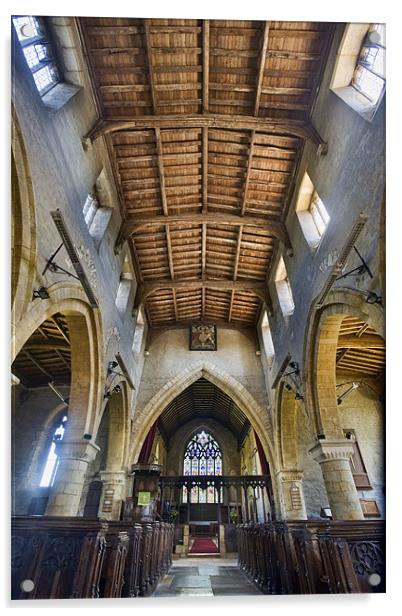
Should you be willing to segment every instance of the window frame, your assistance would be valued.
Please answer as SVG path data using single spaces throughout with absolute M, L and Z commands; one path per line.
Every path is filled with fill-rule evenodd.
M 385 55 L 386 47 L 380 43 L 377 43 L 370 41 L 370 34 L 373 32 L 377 32 L 376 28 L 382 25 L 378 23 L 379 24 L 372 24 L 367 32 L 362 44 L 353 75 L 352 80 L 350 85 L 369 101 L 372 106 L 377 106 L 381 100 L 385 89 L 386 80 L 385 75 Z M 381 90 L 376 100 L 371 99 L 368 93 L 356 83 L 356 73 L 359 68 L 367 71 L 378 78 L 383 82 Z M 371 64 L 363 59 L 364 51 L 371 49 L 380 49 L 384 50 L 384 76 L 374 70 Z
M 47 94 L 57 85 L 62 83 L 62 79 L 54 44 L 49 34 L 44 18 L 39 16 L 31 15 L 12 15 L 12 23 L 17 36 L 17 39 L 22 50 L 26 64 L 31 73 L 36 88 L 39 95 L 42 99 Z M 26 17 L 36 22 L 35 27 L 38 33 L 34 36 L 21 39 L 15 20 L 20 19 Z M 26 54 L 26 50 L 37 45 L 41 45 L 48 50 L 48 59 L 42 60 L 38 58 L 39 62 L 35 66 L 30 66 L 29 61 Z M 35 76 L 42 70 L 50 67 L 56 78 L 52 79 L 43 89 L 40 89 Z
M 295 304 L 291 287 L 285 262 L 282 254 L 278 261 L 275 272 L 275 284 L 278 300 L 285 320 L 289 319 L 295 311 Z
M 347 105 L 362 117 L 366 122 L 372 122 L 381 104 L 386 88 L 386 80 L 384 74 L 384 86 L 378 99 L 375 104 L 357 88 L 352 83 L 362 50 L 364 46 L 370 31 L 377 26 L 385 26 L 385 24 L 379 23 L 347 23 L 338 50 L 330 85 L 330 90 L 335 94 Z

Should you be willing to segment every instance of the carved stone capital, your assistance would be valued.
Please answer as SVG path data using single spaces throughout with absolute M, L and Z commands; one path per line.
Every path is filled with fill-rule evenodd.
M 88 463 L 95 459 L 96 454 L 100 451 L 100 447 L 90 441 L 82 440 L 64 440 L 56 442 L 56 452 L 61 460 L 65 460 L 69 459 L 74 460 L 80 460 Z
M 339 439 L 341 440 L 321 441 L 312 447 L 309 451 L 315 460 L 320 464 L 324 462 L 340 460 L 349 460 L 354 452 L 352 443 L 347 440 Z
M 100 477 L 103 483 L 105 484 L 124 485 L 128 474 L 124 471 L 111 471 L 105 470 L 100 472 Z
M 302 470 L 294 469 L 288 469 L 284 470 L 281 470 L 276 473 L 276 477 L 282 482 L 291 482 L 302 481 L 303 477 L 303 473 L 304 474 Z

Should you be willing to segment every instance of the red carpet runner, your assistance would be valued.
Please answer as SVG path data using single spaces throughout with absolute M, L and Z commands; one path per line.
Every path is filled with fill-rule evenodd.
M 216 545 L 210 537 L 196 537 L 192 546 L 189 551 L 189 553 L 219 553 Z

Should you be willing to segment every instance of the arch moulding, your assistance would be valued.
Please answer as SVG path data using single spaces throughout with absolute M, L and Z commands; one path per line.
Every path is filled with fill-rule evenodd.
M 337 419 L 336 385 L 335 362 L 339 331 L 342 320 L 349 315 L 364 321 L 376 330 L 378 334 L 384 338 L 384 314 L 382 308 L 377 305 L 366 303 L 366 296 L 357 290 L 345 288 L 336 288 L 331 291 L 326 304 L 319 310 L 315 310 L 314 303 L 310 311 L 309 324 L 306 332 L 304 361 L 305 369 L 305 381 L 306 401 L 308 408 L 312 409 L 312 418 L 316 434 L 325 433 L 329 436 L 340 438 L 342 434 Z
M 130 458 L 132 462 L 136 461 L 141 450 L 142 445 L 150 428 L 162 413 L 170 402 L 174 400 L 180 393 L 200 378 L 204 378 L 217 386 L 235 402 L 244 413 L 259 436 L 271 468 L 272 476 L 276 468 L 274 451 L 269 434 L 269 424 L 267 410 L 262 408 L 244 386 L 227 373 L 208 361 L 197 361 L 170 380 L 156 393 L 143 409 L 136 413 L 134 417 L 132 436 L 133 438 Z

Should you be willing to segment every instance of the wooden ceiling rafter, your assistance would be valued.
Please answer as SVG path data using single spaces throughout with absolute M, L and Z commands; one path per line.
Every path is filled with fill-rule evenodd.
M 290 241 L 283 223 L 304 141 L 311 140 L 322 155 L 327 145 L 311 124 L 310 103 L 315 97 L 330 28 L 327 24 L 293 23 L 250 21 L 151 19 L 78 18 L 99 106 L 101 119 L 83 141 L 87 143 L 103 135 L 112 158 L 119 199 L 124 203 L 123 222 L 116 244 L 116 252 L 128 240 L 139 285 L 136 299 L 145 297 L 146 313 L 152 327 L 185 319 L 229 319 L 234 323 L 254 324 L 263 303 L 271 305 L 265 279 L 280 241 L 290 249 Z M 161 287 L 170 278 L 172 284 Z
M 241 209 L 241 216 L 244 216 L 247 205 L 247 199 L 248 189 L 250 181 L 250 177 L 252 168 L 252 164 L 254 143 L 256 134 L 256 131 L 251 131 L 249 148 L 249 152 L 246 173 L 245 172 L 244 189 L 242 202 Z
M 268 47 L 270 26 L 270 22 L 266 21 L 263 29 L 261 49 L 260 56 L 260 61 L 257 76 L 256 95 L 254 107 L 254 116 L 258 117 L 259 112 L 262 90 L 264 75 L 266 60 L 266 56 Z
M 201 128 L 205 127 L 210 128 L 252 130 L 269 134 L 287 135 L 306 140 L 311 140 L 317 148 L 321 147 L 320 153 L 324 153 L 323 147 L 327 145 L 309 121 L 303 121 L 288 119 L 284 120 L 241 115 L 234 115 L 226 116 L 222 114 L 210 113 L 200 113 L 196 114 L 139 116 L 128 120 L 126 119 L 100 120 L 95 125 L 83 138 L 84 143 L 92 142 L 102 136 L 121 131 L 127 131 L 134 132 L 138 130 L 159 128 L 164 129 Z

